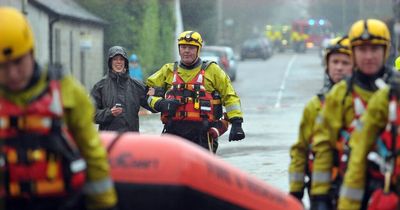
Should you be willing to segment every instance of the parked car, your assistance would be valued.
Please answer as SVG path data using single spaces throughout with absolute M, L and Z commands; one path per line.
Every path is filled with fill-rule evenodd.
M 271 44 L 267 38 L 260 37 L 262 38 L 252 38 L 245 41 L 242 46 L 240 56 L 241 54 L 241 59 L 244 60 L 248 58 L 260 58 L 265 60 L 272 56 L 273 52 L 273 49 Z
M 200 57 L 204 60 L 213 60 L 217 62 L 221 67 L 228 75 L 233 82 L 236 78 L 237 66 L 237 60 L 235 56 L 234 52 L 232 48 L 227 46 L 205 46 L 201 49 L 200 53 Z

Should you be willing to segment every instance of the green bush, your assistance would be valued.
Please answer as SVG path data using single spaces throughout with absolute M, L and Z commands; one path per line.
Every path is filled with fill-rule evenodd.
M 104 54 L 106 54 L 108 49 L 112 46 L 116 45 L 120 45 L 126 48 L 129 54 L 135 53 L 139 56 L 145 78 L 166 62 L 172 62 L 173 52 L 175 22 L 174 15 L 174 5 L 172 0 L 114 0 L 111 4 L 109 0 L 80 0 L 79 3 L 89 11 L 103 19 L 108 23 L 105 27 L 104 34 Z

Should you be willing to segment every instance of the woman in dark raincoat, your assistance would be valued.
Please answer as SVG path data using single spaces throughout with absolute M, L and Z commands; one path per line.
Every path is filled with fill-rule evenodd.
M 140 81 L 130 78 L 129 74 L 128 59 L 126 51 L 123 47 L 117 46 L 112 46 L 108 52 L 108 74 L 93 86 L 91 94 L 94 99 L 96 107 L 95 119 L 95 123 L 99 124 L 99 130 L 107 130 L 123 132 L 128 131 L 139 131 L 139 118 L 138 114 L 140 106 L 152 111 L 152 109 L 148 107 L 146 99 L 146 88 Z

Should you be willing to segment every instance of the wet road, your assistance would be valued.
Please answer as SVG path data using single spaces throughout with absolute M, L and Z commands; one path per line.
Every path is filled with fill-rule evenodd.
M 282 54 L 276 54 L 268 60 L 247 60 L 239 63 L 237 79 L 233 84 L 241 99 L 244 121 L 243 128 L 246 133 L 245 140 L 237 142 L 228 142 L 229 131 L 219 139 L 220 145 L 217 153 L 222 159 L 247 172 L 286 192 L 288 191 L 288 177 L 287 170 L 289 162 L 289 149 L 297 137 L 300 118 L 305 104 L 319 89 L 322 85 L 323 68 L 320 64 L 320 60 L 316 52 L 312 51 L 305 54 L 296 54 L 289 52 Z M 141 116 L 141 133 L 161 133 L 162 128 L 158 113 L 154 115 Z

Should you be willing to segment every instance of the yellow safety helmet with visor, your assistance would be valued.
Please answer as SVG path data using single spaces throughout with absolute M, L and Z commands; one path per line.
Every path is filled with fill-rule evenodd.
M 324 53 L 325 63 L 326 65 L 328 62 L 329 56 L 333 53 L 340 53 L 345 54 L 351 56 L 352 54 L 352 52 L 350 48 L 350 41 L 348 37 L 346 36 L 342 37 L 340 37 L 334 38 L 330 40 L 328 45 L 325 49 Z
M 198 32 L 192 31 L 185 31 L 181 33 L 178 38 L 178 46 L 183 44 L 187 45 L 191 45 L 199 47 L 197 52 L 199 56 L 199 54 L 203 44 L 203 40 L 201 36 Z
M 11 7 L 6 7 L 2 6 L 4 7 L 0 7 L 0 63 L 4 63 L 7 61 L 14 60 L 22 56 L 30 51 L 34 49 L 34 36 L 31 28 L 25 16 L 20 12 L 16 9 Z
M 360 20 L 354 23 L 351 27 L 349 32 L 349 36 L 351 48 L 353 48 L 356 46 L 371 44 L 374 45 L 381 45 L 385 47 L 385 59 L 387 59 L 389 55 L 390 45 L 390 33 L 385 23 L 379 20 L 375 19 L 368 19 L 366 20 Z

